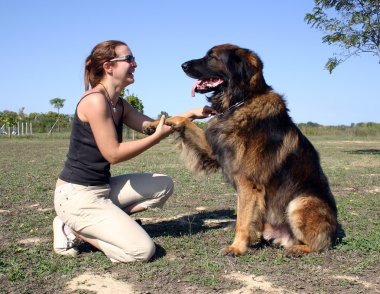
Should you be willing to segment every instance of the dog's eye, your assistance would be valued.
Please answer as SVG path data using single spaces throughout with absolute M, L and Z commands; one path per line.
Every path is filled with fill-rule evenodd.
M 209 60 L 217 60 L 217 58 L 216 57 L 212 55 L 208 55 L 207 58 Z

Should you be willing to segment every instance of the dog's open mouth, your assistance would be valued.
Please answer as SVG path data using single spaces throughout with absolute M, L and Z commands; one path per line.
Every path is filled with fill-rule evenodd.
M 219 85 L 220 86 L 224 81 L 222 79 L 218 78 L 211 78 L 209 79 L 197 80 L 196 82 L 192 87 L 192 94 L 193 98 L 195 96 L 195 92 L 200 93 L 205 93 L 213 91 L 215 91 Z

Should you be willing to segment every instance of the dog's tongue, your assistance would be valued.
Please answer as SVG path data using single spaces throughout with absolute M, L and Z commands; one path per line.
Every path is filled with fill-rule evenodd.
M 198 85 L 202 83 L 202 80 L 197 80 L 193 86 L 192 85 L 192 89 L 191 93 L 192 97 L 195 97 L 195 91 Z
M 223 83 L 223 80 L 219 78 L 208 78 L 210 79 L 198 80 L 195 83 L 192 87 L 192 95 L 194 98 L 196 90 L 199 92 L 204 91 L 202 92 L 207 92 L 207 90 L 211 91 L 212 89 Z

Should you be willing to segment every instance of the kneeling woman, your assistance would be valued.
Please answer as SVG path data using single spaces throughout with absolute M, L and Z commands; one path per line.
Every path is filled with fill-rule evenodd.
M 112 177 L 110 173 L 110 164 L 115 164 L 133 158 L 153 146 L 172 133 L 172 128 L 164 124 L 166 118 L 162 117 L 159 125 L 153 135 L 134 141 L 122 142 L 122 124 L 142 133 L 143 126 L 152 119 L 138 112 L 124 99 L 119 98 L 122 90 L 134 81 L 134 74 L 137 64 L 131 50 L 124 42 L 111 40 L 97 44 L 85 61 L 85 83 L 86 91 L 78 103 L 76 108 L 67 159 L 56 184 L 54 203 L 57 216 L 53 221 L 54 241 L 54 251 L 62 255 L 77 256 L 78 252 L 76 245 L 79 239 L 87 242 L 102 251 L 114 262 L 148 261 L 155 253 L 154 242 L 141 226 L 130 217 L 131 214 L 152 208 L 161 207 L 173 192 L 173 183 L 170 177 L 160 174 L 128 174 Z M 192 119 L 209 117 L 215 112 L 207 106 L 187 111 L 180 115 Z

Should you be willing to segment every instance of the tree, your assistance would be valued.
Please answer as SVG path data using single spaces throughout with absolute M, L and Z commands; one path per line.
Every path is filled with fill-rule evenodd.
M 164 114 L 165 118 L 169 118 L 170 117 L 168 113 L 166 111 L 162 111 L 158 114 L 157 119 L 160 119 Z
M 139 112 L 143 113 L 144 106 L 143 105 L 142 100 L 139 99 L 137 95 L 133 94 L 129 94 L 129 90 L 127 89 L 123 89 L 120 94 L 120 98 L 127 100 L 128 103 Z
M 14 126 L 17 125 L 18 118 L 18 114 L 17 113 L 12 111 L 5 110 L 2 112 L 0 112 L 0 127 L 2 131 L 5 131 L 6 129 Z M 12 132 L 10 130 L 9 135 L 10 137 Z
M 63 108 L 64 106 L 65 99 L 57 98 L 55 98 L 50 100 L 50 104 L 55 108 L 57 109 L 58 117 L 59 115 L 59 109 Z
M 326 33 L 322 38 L 322 42 L 331 45 L 336 45 L 340 48 L 340 52 L 333 57 L 328 59 L 325 68 L 331 73 L 340 64 L 344 62 L 350 57 L 364 53 L 371 53 L 380 60 L 380 0 L 314 0 L 315 6 L 312 11 L 314 13 L 307 13 L 304 20 L 310 25 Z
M 5 110 L 2 112 L 0 112 L 0 123 L 5 123 L 7 127 L 9 127 L 17 125 L 18 118 L 18 114 L 16 112 L 12 111 Z
M 58 122 L 58 131 L 60 130 L 59 117 L 59 109 L 64 107 L 64 105 L 65 99 L 57 98 L 55 98 L 50 100 L 50 104 L 55 108 L 57 109 L 57 111 L 58 117 L 56 122 Z M 50 134 L 52 130 L 53 129 L 55 124 L 54 124 L 52 128 L 49 133 Z
M 18 114 L 19 120 L 23 121 L 24 120 L 26 119 L 26 115 L 24 111 L 25 111 L 25 107 L 21 107 L 19 110 Z
M 144 107 L 142 101 L 135 94 L 131 94 L 126 97 L 127 102 L 134 108 L 138 111 L 138 112 L 143 113 Z
M 134 93 L 130 94 L 129 93 L 128 89 L 125 89 L 121 92 L 120 97 L 126 100 L 132 107 L 138 111 L 138 112 L 143 113 L 144 107 L 142 102 L 143 101 L 139 99 L 137 95 L 133 94 Z M 134 131 L 132 129 L 132 137 L 134 140 L 135 135 Z M 127 137 L 129 137 L 128 134 L 128 127 L 127 130 Z
M 138 97 L 133 94 L 131 95 L 129 95 L 126 100 L 127 100 L 129 104 L 139 112 L 143 113 L 144 107 L 142 102 Z

